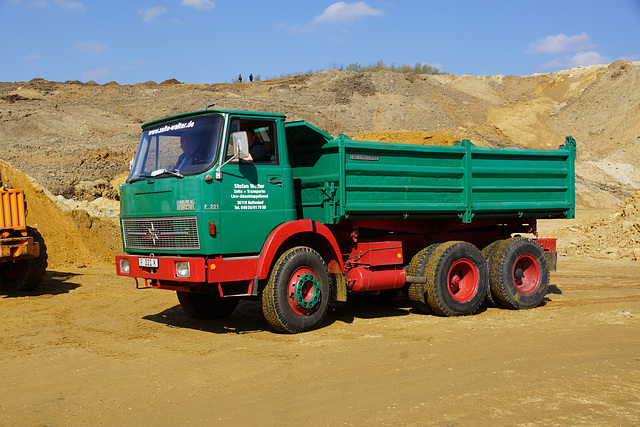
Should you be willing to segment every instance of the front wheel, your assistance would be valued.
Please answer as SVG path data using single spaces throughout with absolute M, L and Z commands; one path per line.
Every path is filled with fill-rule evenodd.
M 322 321 L 327 311 L 330 297 L 330 281 L 327 266 L 319 253 L 309 247 L 299 246 L 288 250 L 281 255 L 274 265 L 267 284 L 262 292 L 261 298 L 263 314 L 270 325 L 279 332 L 296 333 L 307 331 L 316 328 Z
M 473 244 L 460 241 L 449 241 L 438 246 L 428 259 L 424 269 L 424 275 L 426 279 L 425 289 L 427 296 L 427 301 L 432 310 L 441 315 L 450 316 L 456 316 L 472 314 L 479 308 L 486 296 L 488 284 L 487 264 L 480 252 Z

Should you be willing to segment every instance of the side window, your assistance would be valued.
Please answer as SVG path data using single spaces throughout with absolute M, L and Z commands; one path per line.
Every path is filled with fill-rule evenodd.
M 234 132 L 247 132 L 250 158 L 242 161 L 248 161 L 261 164 L 278 164 L 277 150 L 276 131 L 275 121 L 269 120 L 248 119 L 239 118 L 237 119 L 232 119 L 229 135 L 227 137 L 227 158 L 233 156 L 232 136 Z

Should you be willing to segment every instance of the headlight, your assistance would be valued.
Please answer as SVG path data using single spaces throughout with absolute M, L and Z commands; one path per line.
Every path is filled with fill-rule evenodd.
M 120 272 L 123 274 L 128 274 L 130 273 L 130 269 L 129 260 L 128 258 L 121 258 L 120 261 Z
M 178 277 L 185 278 L 189 278 L 190 276 L 190 266 L 189 262 L 185 261 L 177 261 L 176 264 L 176 276 Z

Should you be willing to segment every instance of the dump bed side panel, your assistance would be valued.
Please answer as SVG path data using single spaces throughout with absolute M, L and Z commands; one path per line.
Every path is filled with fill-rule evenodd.
M 420 217 L 427 218 L 457 217 L 464 222 L 471 222 L 474 217 L 574 217 L 574 176 L 575 142 L 568 138 L 566 145 L 556 150 L 490 149 L 476 147 L 468 141 L 449 147 L 421 146 L 353 141 L 343 136 L 322 145 L 310 146 L 290 151 L 297 188 L 299 216 L 327 223 L 337 223 L 343 219 Z
M 463 147 L 445 147 L 416 146 L 400 144 L 355 143 L 349 142 L 344 144 L 344 154 L 342 158 L 344 165 L 344 171 L 340 186 L 342 193 L 341 214 L 352 216 L 389 215 L 393 216 L 411 214 L 454 215 L 466 209 L 466 154 Z
M 475 148 L 471 149 L 472 157 L 472 191 L 471 208 L 476 215 L 494 215 L 505 212 L 522 216 L 545 217 L 543 216 L 573 217 L 575 205 L 574 184 L 574 158 L 569 150 L 565 148 L 554 150 L 516 150 Z

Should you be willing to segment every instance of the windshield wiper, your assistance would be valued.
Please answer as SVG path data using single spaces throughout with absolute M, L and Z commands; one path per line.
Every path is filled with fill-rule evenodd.
M 176 171 L 172 171 L 164 169 L 159 169 L 154 171 L 149 174 L 141 174 L 134 178 L 128 181 L 129 182 L 134 182 L 142 179 L 149 178 L 156 178 L 166 174 L 180 178 L 182 178 L 185 176 L 180 173 Z
M 168 174 L 177 177 L 182 178 L 185 176 L 180 173 L 179 172 L 165 169 L 159 169 L 154 171 L 152 171 L 150 176 L 153 177 L 157 177 L 166 174 Z

